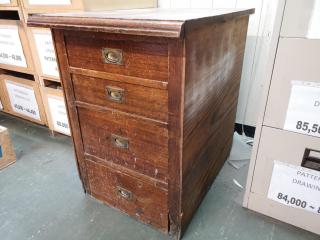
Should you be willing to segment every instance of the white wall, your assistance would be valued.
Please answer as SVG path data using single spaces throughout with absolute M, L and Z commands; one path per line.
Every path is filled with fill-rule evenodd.
M 241 84 L 239 101 L 236 122 L 254 126 L 256 123 L 259 112 L 260 102 L 260 98 L 264 84 L 263 83 L 263 75 L 264 59 L 261 55 L 262 48 L 261 47 L 262 42 L 261 41 L 262 37 L 270 33 L 264 29 L 262 24 L 266 19 L 270 10 L 270 4 L 265 3 L 275 1 L 265 0 L 158 0 L 158 4 L 160 8 L 237 8 L 255 8 L 255 14 L 250 17 L 245 56 L 244 65 Z

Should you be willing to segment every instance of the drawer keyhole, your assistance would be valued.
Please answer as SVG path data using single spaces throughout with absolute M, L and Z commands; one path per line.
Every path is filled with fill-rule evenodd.
M 113 145 L 118 148 L 128 149 L 129 147 L 129 140 L 126 138 L 112 134 L 111 136 L 111 140 Z
M 116 87 L 110 86 L 106 86 L 106 92 L 107 96 L 110 100 L 115 102 L 122 103 L 124 100 L 124 89 Z
M 103 58 L 105 63 L 110 64 L 123 65 L 123 53 L 121 49 L 105 48 L 102 51 Z
M 132 198 L 132 192 L 129 192 L 131 191 L 125 189 L 118 186 L 116 192 L 117 190 L 117 195 L 127 200 L 131 200 Z

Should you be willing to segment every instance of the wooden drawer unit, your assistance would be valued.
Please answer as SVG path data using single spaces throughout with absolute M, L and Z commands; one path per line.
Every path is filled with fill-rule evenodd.
M 168 118 L 167 114 L 168 110 L 168 94 L 166 89 L 160 89 L 147 87 L 135 84 L 130 84 L 119 81 L 111 81 L 107 79 L 100 78 L 96 78 L 73 74 L 72 77 L 73 84 L 75 91 L 75 97 L 76 101 L 97 105 L 103 107 L 114 108 L 123 111 L 143 116 L 165 122 L 167 122 Z
M 80 176 L 86 193 L 170 235 L 175 239 L 180 239 L 197 208 L 226 159 L 231 148 L 249 15 L 254 10 L 185 10 L 182 17 L 179 10 L 148 9 L 92 13 L 30 15 L 29 26 L 51 28 L 55 45 L 76 153 Z

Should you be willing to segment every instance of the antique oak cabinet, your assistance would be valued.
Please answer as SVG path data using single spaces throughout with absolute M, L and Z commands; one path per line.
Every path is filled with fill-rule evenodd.
M 123 10 L 104 12 L 96 12 L 30 15 L 28 25 L 39 27 L 50 27 L 52 31 L 66 100 L 79 171 L 85 192 L 113 207 L 178 239 L 180 238 L 227 157 L 231 147 L 249 15 L 253 13 L 253 9 L 239 10 L 186 10 L 147 9 L 143 10 Z

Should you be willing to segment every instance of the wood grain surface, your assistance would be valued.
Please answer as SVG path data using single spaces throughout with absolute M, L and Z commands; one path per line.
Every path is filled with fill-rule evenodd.
M 129 84 L 117 81 L 111 81 L 107 79 L 88 77 L 81 75 L 73 74 L 72 78 L 75 90 L 75 97 L 77 101 L 84 102 L 115 109 L 143 116 L 165 122 L 167 122 L 168 117 L 168 95 L 167 90 L 146 87 L 135 84 Z M 114 101 L 108 97 L 107 91 L 106 87 L 124 90 L 123 91 L 123 100 L 120 102 Z
M 28 26 L 41 27 L 45 27 L 68 30 L 74 30 L 102 32 L 118 34 L 125 34 L 143 36 L 150 36 L 172 38 L 184 38 L 184 23 L 191 21 L 198 21 L 204 19 L 211 19 L 216 22 L 225 21 L 242 16 L 246 16 L 250 14 L 254 13 L 254 9 L 183 9 L 160 9 L 140 9 L 128 10 L 110 11 L 71 13 L 43 14 L 37 14 L 29 15 L 28 22 Z
M 181 238 L 202 200 L 229 154 L 231 147 L 249 15 L 252 11 L 218 10 L 220 11 L 187 13 L 174 17 L 174 12 L 161 12 L 156 17 L 157 11 L 143 12 L 137 11 L 122 19 L 117 19 L 117 12 L 109 18 L 110 13 L 92 13 L 84 16 L 71 14 L 31 16 L 31 25 L 48 26 L 53 27 L 53 33 L 69 115 L 80 175 L 85 191 L 101 201 L 161 230 L 175 239 Z M 119 65 L 105 63 L 102 54 L 104 48 L 122 49 L 124 61 Z M 106 93 L 108 85 L 122 90 L 124 102 L 111 102 Z
M 167 172 L 168 168 L 168 131 L 165 125 L 155 123 L 139 118 L 129 117 L 114 111 L 108 111 L 100 112 L 82 108 L 78 108 L 81 132 L 85 154 L 89 154 L 127 167 L 145 174 L 154 178 L 166 181 L 168 180 Z M 112 134 L 120 137 L 127 138 L 129 145 L 127 149 L 120 148 L 113 145 L 112 140 Z
M 124 40 L 115 40 L 109 39 L 99 32 L 95 34 L 90 34 L 82 37 L 70 35 L 66 36 L 66 44 L 69 62 L 70 66 L 80 68 L 112 73 L 161 81 L 168 81 L 168 52 L 167 45 L 163 44 L 146 42 L 139 42 Z M 102 50 L 105 48 L 120 49 L 123 53 L 123 65 L 111 64 L 106 64 L 103 59 Z
M 114 170 L 90 161 L 86 161 L 86 165 L 88 170 L 88 176 L 92 194 L 94 197 L 107 203 L 111 206 L 120 210 L 133 217 L 138 219 L 144 223 L 151 224 L 166 233 L 168 231 L 167 202 L 167 191 L 157 187 L 151 182 L 144 181 L 133 176 L 128 175 L 122 172 L 114 171 Z M 123 196 L 118 193 L 119 190 L 132 194 L 129 199 Z
M 182 208 L 183 214 L 182 221 L 183 231 L 185 229 L 192 216 L 208 190 L 212 182 L 225 162 L 231 148 L 236 109 L 241 76 L 248 19 L 247 17 L 243 17 L 232 20 L 211 25 L 205 24 L 191 24 L 186 27 L 186 70 L 184 112 L 183 147 L 182 178 Z

